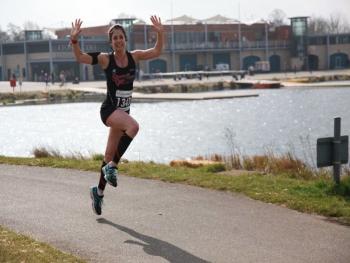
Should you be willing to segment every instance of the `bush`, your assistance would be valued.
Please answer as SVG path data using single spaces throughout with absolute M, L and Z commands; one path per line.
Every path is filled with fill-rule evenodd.
M 102 154 L 93 154 L 92 156 L 92 160 L 97 161 L 102 161 L 104 159 L 104 155 Z
M 256 169 L 256 166 L 253 160 L 254 159 L 247 156 L 243 156 L 243 167 L 245 170 L 252 171 Z
M 350 176 L 347 176 L 341 180 L 339 185 L 335 184 L 333 184 L 333 185 L 329 191 L 332 194 L 338 195 L 345 196 L 350 198 Z
M 221 172 L 226 170 L 226 168 L 224 164 L 222 163 L 219 163 L 215 164 L 207 165 L 205 168 L 206 171 L 212 173 L 216 173 Z
M 50 154 L 47 149 L 46 149 L 42 147 L 40 148 L 35 148 L 32 153 L 33 153 L 34 157 L 37 158 L 46 158 L 50 156 Z
M 44 158 L 53 157 L 62 158 L 62 156 L 59 151 L 55 150 L 49 150 L 43 147 L 38 147 L 40 148 L 35 148 L 32 152 L 35 158 Z

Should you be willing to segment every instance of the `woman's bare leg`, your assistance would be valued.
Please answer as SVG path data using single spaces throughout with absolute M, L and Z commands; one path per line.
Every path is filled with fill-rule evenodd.
M 106 122 L 110 128 L 110 132 L 107 144 L 105 155 L 105 160 L 107 163 L 111 161 L 113 165 L 117 165 L 113 161 L 113 160 L 119 145 L 121 137 L 125 134 L 132 140 L 136 135 L 138 133 L 139 127 L 138 123 L 128 114 L 121 110 L 116 110 L 109 116 Z
M 99 195 L 102 195 L 106 185 L 106 182 L 102 168 L 104 165 L 108 164 L 112 167 L 116 167 L 121 157 L 124 153 L 134 137 L 135 137 L 138 131 L 139 127 L 137 122 L 128 114 L 120 110 L 115 110 L 108 118 L 106 124 L 110 127 L 104 159 L 104 161 L 101 167 L 101 172 L 100 179 L 98 187 L 98 191 Z
M 108 138 L 105 152 L 104 159 L 105 162 L 108 163 L 112 161 L 116 150 L 116 145 L 118 145 L 118 143 L 123 134 L 123 132 L 122 130 L 111 127 L 110 127 L 109 131 L 109 135 Z

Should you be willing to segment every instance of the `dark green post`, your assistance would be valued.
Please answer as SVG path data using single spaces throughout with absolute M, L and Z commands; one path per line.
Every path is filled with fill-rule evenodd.
M 338 184 L 340 183 L 340 179 L 341 161 L 340 151 L 341 141 L 340 135 L 341 127 L 341 118 L 338 117 L 334 119 L 334 131 L 333 150 L 333 158 L 334 156 L 333 163 L 333 171 L 334 181 Z
M 337 117 L 338 118 L 334 118 L 334 137 L 330 137 L 320 138 L 317 139 L 317 167 L 333 166 L 333 174 L 334 180 L 336 184 L 340 184 L 341 164 L 347 164 L 349 159 L 349 136 L 340 136 L 341 132 L 341 118 Z

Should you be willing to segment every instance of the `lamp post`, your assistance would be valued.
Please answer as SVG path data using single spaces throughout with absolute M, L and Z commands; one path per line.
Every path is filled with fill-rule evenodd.
M 268 23 L 265 19 L 264 23 L 265 21 L 265 60 L 268 61 L 269 61 L 269 48 L 268 33 Z
M 4 66 L 3 51 L 3 43 L 4 42 L 0 41 L 0 48 L 1 64 L 1 70 L 0 75 L 1 73 L 0 81 L 3 80 L 4 76 Z

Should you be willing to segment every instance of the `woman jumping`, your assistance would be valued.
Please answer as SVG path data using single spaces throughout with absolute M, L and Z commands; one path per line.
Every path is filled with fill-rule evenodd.
M 76 60 L 80 63 L 95 65 L 99 64 L 105 73 L 107 81 L 107 96 L 101 106 L 100 113 L 102 122 L 109 128 L 109 134 L 103 162 L 101 166 L 100 177 L 98 185 L 90 188 L 90 193 L 92 200 L 92 206 L 95 213 L 101 216 L 102 210 L 103 193 L 107 182 L 116 188 L 118 180 L 118 170 L 117 166 L 121 158 L 138 132 L 139 128 L 138 122 L 129 115 L 132 95 L 133 85 L 136 73 L 136 65 L 139 61 L 156 58 L 161 54 L 163 46 L 163 38 L 164 30 L 159 17 L 155 16 L 151 16 L 153 27 L 157 34 L 157 40 L 154 47 L 146 50 L 135 50 L 130 52 L 126 50 L 126 45 L 127 37 L 124 28 L 118 24 L 111 26 L 108 31 L 109 41 L 113 50 L 111 53 L 103 53 L 99 52 L 89 53 L 83 53 L 80 48 L 78 42 L 78 37 L 82 30 L 81 28 L 82 22 L 79 18 L 72 23 L 71 36 L 71 42 Z

